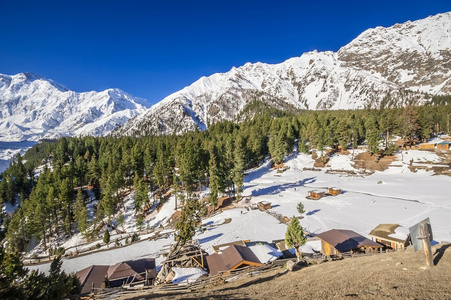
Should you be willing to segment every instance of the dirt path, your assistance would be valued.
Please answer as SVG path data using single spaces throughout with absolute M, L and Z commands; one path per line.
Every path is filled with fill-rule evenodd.
M 284 271 L 283 267 L 259 276 L 250 277 L 227 283 L 206 287 L 202 290 L 188 293 L 146 294 L 135 295 L 131 298 L 119 298 L 123 299 L 263 299 L 421 299 L 451 299 L 451 244 L 442 244 L 433 246 L 435 266 L 427 269 L 423 251 L 414 252 L 411 248 L 405 251 L 353 258 L 309 266 L 293 272 Z

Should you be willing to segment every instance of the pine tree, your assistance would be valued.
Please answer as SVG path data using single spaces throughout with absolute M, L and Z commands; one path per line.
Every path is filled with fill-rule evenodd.
M 141 231 L 143 228 L 144 223 L 143 218 L 143 217 L 142 213 L 139 213 L 136 218 L 136 224 L 138 231 Z
M 233 183 L 235 184 L 236 188 L 236 199 L 239 201 L 241 198 L 241 194 L 243 190 L 244 177 L 243 172 L 244 172 L 245 160 L 245 156 L 244 141 L 240 134 L 235 142 L 234 156 L 233 179 Z
M 110 240 L 110 234 L 108 228 L 106 228 L 104 234 L 103 238 L 103 242 L 106 244 L 109 244 Z
M 380 137 L 379 129 L 378 129 L 376 121 L 373 116 L 371 116 L 366 120 L 365 124 L 366 134 L 366 139 L 369 150 L 371 154 L 374 154 L 379 152 L 379 142 L 381 138 Z
M 303 203 L 301 202 L 299 202 L 297 206 L 297 210 L 301 215 L 305 212 Z
M 210 157 L 209 164 L 209 181 L 210 191 L 209 200 L 212 206 L 215 208 L 218 202 L 219 182 L 219 177 L 218 175 L 219 171 L 217 157 L 217 151 L 216 147 L 213 142 L 209 148 Z
M 195 228 L 196 224 L 200 221 L 200 206 L 199 202 L 195 199 L 189 199 L 185 204 L 182 210 L 181 215 L 179 220 L 176 224 L 175 227 L 177 231 L 175 235 L 175 239 L 179 245 L 184 245 L 188 241 L 192 239 L 195 234 Z
M 78 190 L 76 199 L 74 212 L 75 216 L 75 221 L 77 222 L 77 226 L 80 232 L 84 233 L 87 228 L 88 224 L 88 219 L 87 210 L 82 190 L 80 190 L 82 189 Z
M 64 227 L 66 234 L 70 235 L 71 233 L 71 215 L 72 213 L 71 206 L 73 199 L 73 188 L 71 183 L 70 178 L 64 178 L 62 182 L 60 188 L 59 199 L 61 204 L 63 208 L 64 223 Z
M 306 238 L 303 231 L 298 219 L 294 216 L 293 216 L 291 221 L 287 229 L 285 236 L 285 242 L 288 247 L 294 247 L 296 254 L 298 263 L 301 259 L 302 255 L 299 250 L 299 247 L 305 244 L 306 242 Z

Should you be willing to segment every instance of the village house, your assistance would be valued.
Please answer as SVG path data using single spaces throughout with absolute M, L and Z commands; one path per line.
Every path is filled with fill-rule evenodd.
M 421 143 L 423 144 L 419 144 L 418 146 L 420 150 L 428 150 L 435 149 L 435 144 Z
M 340 195 L 342 191 L 340 191 L 342 190 L 334 187 L 330 187 L 328 190 L 328 194 L 332 196 L 336 196 Z
M 382 245 L 371 240 L 351 230 L 334 229 L 318 234 L 317 236 L 321 241 L 321 251 L 324 255 L 329 256 L 342 256 L 346 253 L 362 253 L 375 252 L 382 249 Z
M 409 230 L 403 227 L 398 224 L 380 224 L 374 228 L 368 235 L 375 241 L 381 244 L 385 245 L 386 248 L 396 250 L 403 249 L 410 244 Z
M 106 288 L 108 283 L 107 274 L 109 266 L 107 265 L 93 265 L 77 272 L 76 275 L 80 282 L 82 287 L 81 294 L 86 294 L 91 292 L 95 288 Z
M 150 285 L 156 276 L 156 270 L 155 259 L 140 259 L 137 260 L 121 262 L 111 266 L 105 265 L 93 265 L 77 272 L 76 275 L 80 281 L 82 288 L 81 294 L 90 293 L 95 288 L 100 288 L 117 287 L 128 284 L 139 283 L 146 285 Z
M 226 272 L 234 270 L 240 268 L 248 266 L 259 266 L 262 264 L 252 250 L 246 247 L 236 245 L 232 245 L 227 248 L 223 250 L 221 254 L 213 254 L 206 257 L 209 269 L 209 274 L 212 276 L 216 275 L 222 272 Z
M 450 142 L 441 142 L 443 143 L 438 143 L 436 147 L 439 151 L 440 150 L 446 151 L 450 149 Z
M 310 194 L 305 198 L 313 200 L 318 200 L 323 197 L 325 196 L 325 191 L 317 190 L 312 190 L 308 192 Z
M 261 211 L 263 211 L 271 209 L 271 203 L 267 201 L 260 201 L 262 202 L 258 202 L 258 209 Z

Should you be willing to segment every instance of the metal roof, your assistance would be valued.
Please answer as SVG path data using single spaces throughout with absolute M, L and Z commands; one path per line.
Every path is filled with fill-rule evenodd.
M 351 230 L 337 229 L 333 229 L 317 235 L 319 238 L 332 246 L 340 252 L 345 252 L 366 246 L 373 247 L 382 247 L 382 245 L 371 240 Z
M 220 254 L 216 254 L 210 255 L 206 257 L 210 273 L 210 275 L 215 275 L 221 272 L 227 271 L 235 267 L 241 263 L 251 262 L 252 263 L 261 264 L 256 255 L 252 251 L 252 250 L 244 246 L 232 245 L 227 248 Z

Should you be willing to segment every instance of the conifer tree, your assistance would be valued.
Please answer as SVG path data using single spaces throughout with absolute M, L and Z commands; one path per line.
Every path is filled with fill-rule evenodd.
M 217 159 L 217 151 L 216 147 L 213 142 L 209 148 L 210 159 L 209 162 L 209 181 L 210 191 L 209 200 L 212 206 L 215 208 L 218 202 L 219 184 L 219 177 L 218 175 L 219 171 Z
M 80 188 L 77 193 L 74 212 L 75 218 L 76 223 L 77 221 L 77 226 L 80 232 L 84 233 L 87 228 L 88 224 L 88 217 L 87 210 L 82 190 Z
M 110 240 L 110 234 L 108 228 L 106 228 L 104 234 L 103 238 L 103 242 L 106 244 L 109 244 Z
M 183 207 L 179 221 L 176 223 L 175 227 L 177 231 L 175 235 L 175 239 L 179 245 L 184 245 L 187 241 L 191 240 L 195 233 L 195 228 L 196 224 L 200 221 L 200 203 L 195 199 L 188 199 Z
M 244 141 L 240 134 L 235 142 L 234 156 L 233 179 L 233 183 L 235 184 L 236 188 L 236 199 L 239 201 L 241 198 L 241 194 L 243 190 L 244 176 L 243 174 L 244 170 L 245 162 L 245 158 Z
M 71 183 L 70 178 L 65 178 L 62 182 L 60 188 L 59 198 L 60 202 L 62 205 L 63 209 L 64 223 L 64 227 L 66 234 L 71 234 L 71 215 L 72 213 L 71 206 L 73 199 L 73 188 Z
M 301 202 L 299 202 L 297 206 L 297 210 L 301 215 L 305 212 L 303 203 Z
M 294 216 L 293 216 L 291 221 L 287 229 L 285 236 L 285 242 L 288 247 L 294 247 L 295 249 L 296 254 L 298 263 L 301 259 L 302 255 L 299 250 L 299 247 L 305 244 L 306 242 L 306 238 L 303 231 L 302 227 L 300 224 L 298 219 Z

